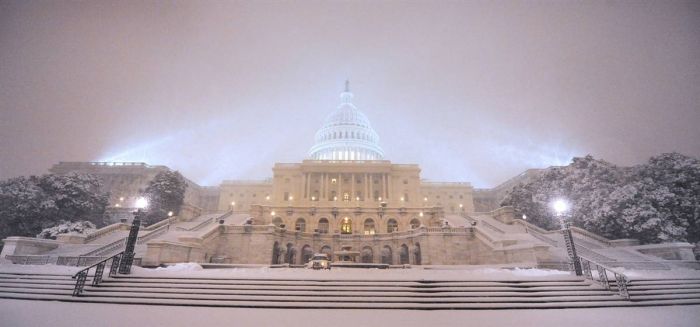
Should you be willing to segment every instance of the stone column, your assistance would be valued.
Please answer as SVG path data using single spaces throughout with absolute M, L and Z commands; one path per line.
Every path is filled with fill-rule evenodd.
M 368 174 L 366 172 L 364 175 L 364 196 L 363 201 L 367 201 L 369 194 Z
M 336 195 L 342 202 L 342 173 L 339 173 L 338 175 L 337 186 L 338 184 L 337 191 L 337 195 Z
M 351 175 L 351 191 L 350 202 L 355 201 L 355 187 L 356 183 L 355 179 L 355 175 L 353 172 Z
M 366 198 L 370 198 L 374 200 L 372 201 L 376 201 L 373 197 L 372 182 L 373 184 L 372 174 L 368 174 L 368 184 L 369 182 L 368 191 L 368 197 Z
M 382 197 L 385 202 L 388 197 L 386 178 L 386 174 L 383 173 L 382 176 L 382 191 L 383 197 Z
M 387 199 L 389 199 L 392 193 L 392 183 L 391 174 L 388 173 L 387 176 Z

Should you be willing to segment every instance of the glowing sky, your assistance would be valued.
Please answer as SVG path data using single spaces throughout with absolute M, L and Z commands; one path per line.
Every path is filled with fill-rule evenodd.
M 304 159 L 325 116 L 337 106 L 345 78 L 350 78 L 355 104 L 369 117 L 389 161 L 420 164 L 423 178 L 442 181 L 468 181 L 479 187 L 491 187 L 529 168 L 566 164 L 571 157 L 589 154 L 623 165 L 633 165 L 659 153 L 675 151 L 700 157 L 700 2 L 657 1 L 515 2 L 418 2 L 378 1 L 229 2 L 215 1 L 150 2 L 136 1 L 44 2 L 0 1 L 0 178 L 43 173 L 57 161 L 119 160 L 168 165 L 203 185 L 215 185 L 225 179 L 262 179 L 270 177 L 274 162 L 297 162 Z

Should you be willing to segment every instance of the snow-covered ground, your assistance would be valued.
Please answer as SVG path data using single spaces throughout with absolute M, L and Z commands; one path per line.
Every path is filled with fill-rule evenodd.
M 700 306 L 678 306 L 622 308 L 523 310 L 427 311 L 395 310 L 316 310 L 294 309 L 254 309 L 158 306 L 71 303 L 44 301 L 0 300 L 0 325 L 9 327 L 40 326 L 62 327 L 89 326 L 166 326 L 170 327 L 185 326 L 326 326 L 330 327 L 391 326 L 409 327 L 414 326 L 515 326 L 519 327 L 534 326 L 540 327 L 559 326 L 573 327 L 578 326 L 597 326 L 672 327 L 697 326 L 700 321 Z

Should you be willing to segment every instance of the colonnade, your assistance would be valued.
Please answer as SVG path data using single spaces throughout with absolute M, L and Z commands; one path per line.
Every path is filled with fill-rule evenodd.
M 360 192 L 360 201 L 366 201 L 370 199 L 378 202 L 380 197 L 382 201 L 390 199 L 391 190 L 390 173 L 303 173 L 302 184 L 302 189 L 303 199 L 311 201 L 332 201 L 337 200 L 344 201 L 356 201 L 357 192 Z M 349 177 L 350 182 L 350 189 L 343 188 L 344 178 Z M 349 194 L 349 198 L 345 199 L 343 197 L 346 192 Z M 357 184 L 357 178 L 361 178 L 361 183 Z M 375 197 L 375 191 L 379 191 L 379 196 Z M 314 181 L 320 180 L 318 186 Z M 335 192 L 336 199 L 331 195 Z M 375 187 L 375 181 L 379 181 Z M 318 191 L 319 197 L 315 196 Z

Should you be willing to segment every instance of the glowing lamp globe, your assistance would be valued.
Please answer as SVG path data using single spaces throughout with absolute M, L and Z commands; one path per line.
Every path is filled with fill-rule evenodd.
M 148 202 L 146 198 L 142 197 L 140 197 L 140 198 L 136 200 L 135 205 L 136 208 L 139 209 L 143 209 L 147 207 L 148 206 Z
M 552 206 L 555 211 L 556 215 L 559 216 L 563 215 L 568 209 L 568 204 L 565 200 L 561 199 L 558 199 L 553 202 Z

